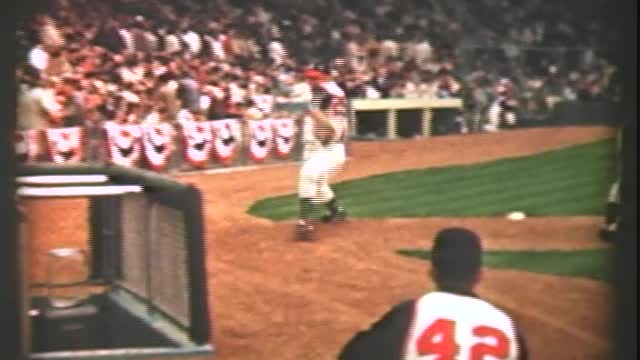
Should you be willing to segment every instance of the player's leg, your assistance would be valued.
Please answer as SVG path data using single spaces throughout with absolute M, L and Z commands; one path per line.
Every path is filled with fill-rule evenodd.
M 338 153 L 332 158 L 333 163 L 328 170 L 325 177 L 321 179 L 322 183 L 321 184 L 320 195 L 324 200 L 327 211 L 322 217 L 322 222 L 342 221 L 346 218 L 347 214 L 346 210 L 340 203 L 332 188 L 329 183 L 330 179 L 335 176 L 342 169 L 345 159 L 343 154 Z
M 618 222 L 620 214 L 619 187 L 619 179 L 611 187 L 608 196 L 607 203 L 605 211 L 605 219 L 603 227 L 600 232 L 600 236 L 603 240 L 607 241 L 611 241 L 614 235 L 617 230 Z
M 504 110 L 503 112 L 504 122 L 507 126 L 508 127 L 514 127 L 516 124 L 517 119 L 516 116 L 515 111 L 511 110 Z
M 323 222 L 342 221 L 346 220 L 347 214 L 346 209 L 340 204 L 334 195 L 328 202 L 326 202 L 327 211 L 321 218 Z
M 314 206 L 317 201 L 319 188 L 318 183 L 318 179 L 321 173 L 319 168 L 320 164 L 320 159 L 316 156 L 304 162 L 300 171 L 298 185 L 299 211 L 299 217 L 296 226 L 297 237 L 301 240 L 310 240 L 313 230 L 312 217 Z
M 299 210 L 299 220 L 306 221 L 310 220 L 311 215 L 313 210 L 313 199 L 316 195 L 316 187 L 314 186 L 313 175 L 306 166 L 303 166 L 300 172 L 298 186 Z
M 340 221 L 344 220 L 346 217 L 346 211 L 337 198 L 334 191 L 328 183 L 328 180 L 324 180 L 321 186 L 319 192 L 321 201 L 325 204 L 326 212 L 321 219 L 323 222 Z
M 620 211 L 620 206 L 617 195 L 619 190 L 619 181 L 613 184 L 611 189 L 606 208 L 605 219 L 605 228 L 609 230 L 615 230 L 615 227 L 617 224 Z

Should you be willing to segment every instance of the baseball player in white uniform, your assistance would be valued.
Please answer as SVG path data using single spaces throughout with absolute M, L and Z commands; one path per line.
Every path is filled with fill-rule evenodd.
M 513 126 L 517 123 L 516 111 L 517 105 L 517 101 L 515 91 L 515 87 L 511 81 L 507 79 L 501 79 L 498 84 L 495 91 L 496 91 L 497 98 L 490 107 L 488 111 L 488 123 L 484 126 L 485 131 L 491 132 L 495 132 L 501 129 L 504 125 Z
M 316 70 L 305 71 L 305 77 L 311 82 L 313 98 L 310 110 L 306 114 L 303 136 L 304 148 L 302 164 L 299 175 L 298 192 L 300 211 L 299 220 L 296 226 L 296 232 L 299 240 L 310 240 L 314 229 L 311 218 L 315 205 L 325 204 L 327 211 L 321 219 L 326 222 L 344 220 L 346 213 L 345 209 L 340 205 L 329 183 L 330 179 L 341 170 L 346 159 L 345 142 L 347 134 L 347 116 L 344 108 L 345 96 L 343 91 L 332 81 L 328 80 L 326 75 Z
M 613 241 L 619 229 L 621 217 L 621 210 L 622 206 L 620 192 L 621 172 L 622 174 L 621 166 L 619 166 L 618 173 L 615 180 L 609 189 L 606 205 L 604 223 L 599 233 L 601 240 L 609 242 Z M 620 128 L 616 137 L 616 145 L 617 159 L 621 159 L 622 149 L 622 131 Z M 621 164 L 621 161 L 617 161 Z
M 473 289 L 481 274 L 482 251 L 479 237 L 471 231 L 461 228 L 449 228 L 441 231 L 436 235 L 431 255 L 432 268 L 431 275 L 435 282 L 437 288 L 417 299 L 401 303 L 388 312 L 368 330 L 357 333 L 345 346 L 339 356 L 338 360 L 364 359 L 371 360 L 381 359 L 414 360 L 487 360 L 491 359 L 512 360 L 528 359 L 528 351 L 524 338 L 514 322 L 507 313 L 475 295 Z

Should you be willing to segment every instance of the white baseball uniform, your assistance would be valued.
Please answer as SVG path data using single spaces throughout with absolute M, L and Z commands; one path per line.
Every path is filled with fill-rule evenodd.
M 332 98 L 332 104 L 325 113 L 328 117 L 334 130 L 331 139 L 327 144 L 323 144 L 314 134 L 313 121 L 309 118 L 305 119 L 303 137 L 304 149 L 302 163 L 299 176 L 298 193 L 300 198 L 307 198 L 312 199 L 314 203 L 326 203 L 335 196 L 329 185 L 330 179 L 340 171 L 346 159 L 345 141 L 347 134 L 347 117 L 342 108 L 345 100 L 343 91 L 333 82 L 328 82 L 322 85 Z

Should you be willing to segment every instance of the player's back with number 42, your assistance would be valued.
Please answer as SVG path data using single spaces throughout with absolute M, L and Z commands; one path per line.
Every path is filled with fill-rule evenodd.
M 456 227 L 450 227 L 442 230 L 436 234 L 432 249 L 430 274 L 436 285 L 436 289 L 427 293 L 418 299 L 402 302 L 386 313 L 367 330 L 358 332 L 343 348 L 338 357 L 339 360 L 528 360 L 528 350 L 524 338 L 512 319 L 503 311 L 475 295 L 473 290 L 481 277 L 482 253 L 481 239 L 472 230 Z
M 436 291 L 427 294 L 415 301 L 413 315 L 407 337 L 403 360 L 458 360 L 519 359 L 516 329 L 508 315 L 482 299 L 445 292 Z

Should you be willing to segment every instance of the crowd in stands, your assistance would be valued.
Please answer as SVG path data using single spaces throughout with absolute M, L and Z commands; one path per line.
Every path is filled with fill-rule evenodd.
M 532 113 L 545 111 L 559 101 L 581 99 L 610 99 L 615 96 L 615 70 L 599 53 L 599 47 L 607 40 L 605 32 L 591 12 L 572 19 L 579 1 L 536 1 L 474 0 L 450 2 L 438 0 L 425 1 L 361 0 L 264 0 L 259 2 L 220 0 L 184 0 L 172 2 L 157 0 L 50 0 L 48 9 L 23 21 L 17 30 L 18 54 L 17 78 L 19 86 L 18 129 L 29 129 L 53 126 L 94 126 L 106 120 L 137 123 L 242 117 L 256 119 L 270 115 L 276 102 L 310 100 L 311 92 L 301 75 L 301 69 L 313 66 L 329 72 L 349 97 L 386 98 L 390 97 L 419 98 L 463 97 L 469 114 L 479 117 L 495 98 L 495 86 L 501 79 L 508 78 L 515 84 L 521 108 Z

